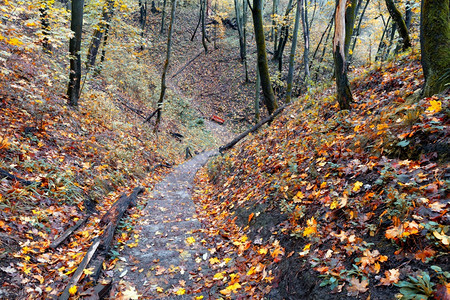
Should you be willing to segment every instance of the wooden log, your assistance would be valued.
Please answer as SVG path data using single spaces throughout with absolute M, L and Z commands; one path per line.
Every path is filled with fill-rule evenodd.
M 276 110 L 269 116 L 262 120 L 251 128 L 239 135 L 230 142 L 228 144 L 224 145 L 219 148 L 219 152 L 222 153 L 225 151 L 230 149 L 242 139 L 251 133 L 257 131 L 260 127 L 266 123 L 270 122 L 277 116 L 282 112 L 287 105 L 284 105 Z
M 70 288 L 77 284 L 82 275 L 84 270 L 94 255 L 101 242 L 100 238 L 96 237 L 98 238 L 95 238 L 91 246 L 88 250 L 82 261 L 75 272 L 72 278 L 67 285 L 65 289 L 59 298 L 59 300 L 66 300 L 70 297 L 70 293 L 69 292 Z
M 158 113 L 157 112 L 161 110 L 161 108 L 157 108 L 156 110 L 149 115 L 150 116 L 146 118 L 143 123 L 149 122 L 153 116 L 154 116 Z
M 91 246 L 63 292 L 59 298 L 59 300 L 67 300 L 70 296 L 69 289 L 78 283 L 83 273 L 84 269 L 90 269 L 94 273 L 89 276 L 88 280 L 92 281 L 95 284 L 100 276 L 102 265 L 110 249 L 116 227 L 127 209 L 131 206 L 135 205 L 136 203 L 137 196 L 145 190 L 141 187 L 138 187 L 133 190 L 132 194 L 128 197 L 124 194 L 117 200 L 103 217 L 100 222 L 101 225 L 107 225 L 104 231 L 100 236 L 95 238 Z
M 73 226 L 68 229 L 59 237 L 50 244 L 50 248 L 54 249 L 56 248 L 64 241 L 74 232 L 89 219 L 89 215 L 88 215 L 83 218 L 77 221 L 77 223 Z
M 41 186 L 41 182 L 29 181 L 18 177 L 2 169 L 0 169 L 0 178 L 7 178 L 7 179 L 20 182 L 22 185 L 27 186 L 35 184 L 39 187 Z

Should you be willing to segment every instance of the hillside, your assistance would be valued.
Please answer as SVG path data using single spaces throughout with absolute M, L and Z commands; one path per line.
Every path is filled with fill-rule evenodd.
M 418 298 L 448 299 L 449 233 L 449 124 L 449 95 L 416 100 L 422 82 L 420 66 L 417 55 L 405 55 L 385 65 L 357 69 L 352 73 L 356 78 L 352 84 L 355 100 L 351 111 L 339 113 L 334 96 L 334 89 L 319 90 L 300 98 L 269 127 L 249 138 L 221 157 L 211 162 L 199 176 L 196 193 L 199 215 L 211 235 L 220 235 L 229 241 L 216 248 L 223 256 L 233 251 L 242 257 L 241 269 L 237 272 L 241 289 L 233 292 L 257 298 L 267 295 L 268 299 L 394 299 L 399 291 L 408 299 Z

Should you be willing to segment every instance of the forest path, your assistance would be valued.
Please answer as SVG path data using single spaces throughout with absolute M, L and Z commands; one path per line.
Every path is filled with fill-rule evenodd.
M 121 253 L 121 257 L 114 271 L 115 283 L 120 282 L 117 288 L 124 292 L 129 290 L 143 296 L 138 299 L 150 299 L 161 298 L 192 299 L 194 295 L 199 296 L 203 295 L 205 299 L 209 299 L 208 294 L 215 291 L 205 291 L 202 278 L 204 274 L 212 271 L 208 261 L 209 257 L 208 246 L 204 240 L 205 238 L 200 231 L 201 225 L 200 221 L 195 218 L 196 208 L 191 196 L 195 174 L 208 160 L 212 156 L 217 155 L 216 150 L 202 153 L 172 170 L 174 171 L 157 184 L 148 199 L 143 216 L 140 220 L 137 227 L 139 231 L 139 244 L 131 249 L 128 245 Z

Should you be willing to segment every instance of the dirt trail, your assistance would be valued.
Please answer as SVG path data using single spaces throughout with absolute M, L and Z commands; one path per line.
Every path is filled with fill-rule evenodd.
M 202 281 L 198 279 L 209 270 L 209 258 L 208 245 L 201 242 L 204 238 L 198 230 L 201 226 L 201 222 L 194 218 L 195 212 L 195 205 L 191 198 L 191 191 L 194 177 L 198 169 L 207 162 L 208 158 L 218 153 L 214 151 L 201 153 L 183 164 L 175 168 L 173 172 L 156 185 L 148 200 L 144 215 L 139 223 L 138 229 L 140 230 L 138 246 L 133 248 L 126 247 L 121 254 L 122 259 L 117 265 L 114 274 L 117 283 L 121 280 L 123 285 L 133 288 L 145 299 L 163 298 L 192 299 L 193 295 L 203 295 L 207 300 L 211 291 L 200 290 L 203 286 Z

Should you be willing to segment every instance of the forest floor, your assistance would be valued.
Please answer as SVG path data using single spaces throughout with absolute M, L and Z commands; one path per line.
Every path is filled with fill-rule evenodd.
M 351 111 L 338 111 L 334 88 L 313 87 L 291 105 L 270 125 L 245 139 L 224 155 L 213 158 L 202 168 L 211 153 L 203 150 L 216 148 L 232 137 L 232 133 L 253 124 L 254 83 L 244 83 L 243 67 L 238 58 L 237 33 L 229 29 L 218 33 L 217 48 L 200 55 L 181 72 L 176 74 L 201 51 L 199 32 L 191 43 L 192 26 L 175 26 L 173 59 L 162 125 L 155 134 L 152 124 L 142 122 L 153 110 L 165 48 L 165 38 L 157 35 L 160 15 L 149 16 L 148 48 L 138 54 L 123 46 L 111 51 L 100 76 L 87 80 L 79 107 L 75 109 L 66 106 L 65 91 L 67 79 L 63 50 L 56 48 L 52 54 L 43 54 L 39 38 L 33 30 L 31 7 L 14 8 L 15 3 L 0 3 L 1 10 L 12 12 L 1 28 L 0 54 L 0 299 L 56 298 L 67 285 L 96 236 L 102 234 L 101 219 L 122 193 L 128 194 L 136 187 L 143 186 L 146 190 L 121 221 L 108 257 L 102 266 L 105 277 L 115 278 L 110 299 L 164 298 L 197 299 L 300 299 L 394 299 L 401 293 L 405 298 L 449 299 L 449 270 L 449 181 L 450 95 L 446 94 L 424 99 L 418 97 L 423 80 L 418 53 L 403 54 L 383 64 L 355 68 L 351 74 L 354 100 Z M 82 269 L 80 281 L 70 292 L 74 299 L 92 296 L 91 284 L 85 280 L 93 270 Z M 88 221 L 59 246 L 51 248 L 51 243 L 83 218 Z M 177 19 L 196 20 L 196 11 L 183 8 Z M 254 78 L 254 48 L 249 47 L 249 78 Z M 225 119 L 224 127 L 208 120 L 213 114 Z M 200 154 L 186 161 L 185 150 Z

